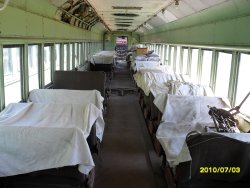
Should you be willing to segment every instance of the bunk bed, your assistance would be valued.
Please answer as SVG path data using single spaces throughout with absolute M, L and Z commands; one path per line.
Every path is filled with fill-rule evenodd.
M 103 114 L 95 105 L 91 104 L 87 105 L 75 104 L 57 104 L 31 103 L 11 103 L 1 112 L 0 117 L 1 127 L 0 131 L 1 137 L 1 167 L 0 171 L 1 181 L 1 186 L 10 185 L 13 183 L 28 185 L 42 184 L 43 185 L 56 185 L 61 186 L 78 184 L 82 186 L 89 187 L 93 187 L 94 171 L 94 162 L 87 142 L 87 138 L 90 134 L 91 128 L 98 118 Z M 66 171 L 64 167 L 68 167 Z
M 210 151 L 215 156 L 213 149 L 207 150 L 208 149 L 197 145 L 206 145 L 200 140 L 195 143 L 193 142 L 189 142 L 189 148 L 186 142 L 186 138 L 190 132 L 195 131 L 203 134 L 208 130 L 214 130 L 209 128 L 215 126 L 213 121 L 208 113 L 208 105 L 220 108 L 225 108 L 229 105 L 222 98 L 201 96 L 186 96 L 168 95 L 167 100 L 167 104 L 163 112 L 162 121 L 157 131 L 156 136 L 160 143 L 164 151 L 163 161 L 162 164 L 169 187 L 174 187 L 175 182 L 181 187 L 185 184 L 190 181 L 190 175 L 186 173 L 191 170 L 193 174 L 197 167 L 197 163 L 201 164 L 200 162 L 205 160 L 202 156 L 196 157 L 198 156 L 192 157 L 202 150 L 205 157 L 205 150 Z M 250 142 L 250 137 L 248 134 L 240 133 L 223 133 L 223 135 L 238 140 L 238 139 Z M 219 164 L 219 160 L 223 164 L 222 158 L 218 158 L 218 163 L 213 163 L 211 158 L 210 161 L 210 166 Z M 198 170 L 195 174 L 193 180 L 200 175 L 196 175 L 201 171 Z M 218 178 L 217 181 L 223 181 L 226 179 Z M 191 147 L 193 150 L 192 155 L 190 152 Z M 229 162 L 227 166 L 234 164 Z M 229 160 L 230 156 L 226 158 Z M 209 143 L 211 141 L 207 139 Z M 218 144 L 222 142 L 219 141 Z
M 54 73 L 53 88 L 56 89 L 60 89 L 81 90 L 95 90 L 99 91 L 104 99 L 103 103 L 104 109 L 105 111 L 107 104 L 108 96 L 107 91 L 108 91 L 106 83 L 106 75 L 101 71 L 92 72 L 90 71 L 86 72 L 80 71 L 55 71 Z
M 35 89 L 30 92 L 29 95 L 28 101 L 35 103 L 43 103 L 70 104 L 80 104 L 84 106 L 91 104 L 95 105 L 102 113 L 103 110 L 103 102 L 104 98 L 101 95 L 99 91 L 95 90 L 77 90 L 55 89 Z M 91 152 L 99 153 L 100 147 L 100 142 L 101 142 L 104 130 L 104 126 L 105 124 L 103 119 L 103 115 L 101 114 L 99 118 L 97 119 L 96 120 L 91 130 L 91 132 L 87 139 Z
M 101 51 L 93 55 L 91 61 L 90 66 L 90 70 L 93 71 L 104 71 L 110 79 L 112 78 L 114 62 L 115 61 L 114 56 L 115 58 L 115 52 L 113 51 Z

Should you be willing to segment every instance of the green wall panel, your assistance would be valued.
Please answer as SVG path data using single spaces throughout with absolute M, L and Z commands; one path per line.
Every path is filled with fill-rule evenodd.
M 55 19 L 56 7 L 52 6 L 50 2 L 46 0 L 42 1 L 38 0 L 25 0 L 19 1 L 15 0 L 10 3 L 4 10 L 0 12 L 0 42 L 4 44 L 7 43 L 19 43 L 20 41 L 31 42 L 52 42 L 56 40 L 69 41 L 75 40 L 76 41 L 102 41 L 103 37 L 103 31 L 99 29 L 92 29 L 92 31 L 88 31 L 66 23 L 60 21 Z
M 213 7 L 170 23 L 164 25 L 142 34 L 141 35 L 141 42 L 161 42 L 177 44 L 188 44 L 209 45 L 232 46 L 250 46 L 250 39 L 249 35 L 250 31 L 250 0 L 233 0 Z

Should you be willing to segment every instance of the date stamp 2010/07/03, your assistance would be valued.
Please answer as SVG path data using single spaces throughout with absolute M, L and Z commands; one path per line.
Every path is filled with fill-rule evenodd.
M 240 167 L 200 167 L 200 173 L 240 173 Z

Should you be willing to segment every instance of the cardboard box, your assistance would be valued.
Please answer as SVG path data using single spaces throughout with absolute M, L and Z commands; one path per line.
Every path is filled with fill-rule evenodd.
M 136 51 L 137 54 L 147 54 L 148 53 L 148 49 L 146 48 L 137 48 Z

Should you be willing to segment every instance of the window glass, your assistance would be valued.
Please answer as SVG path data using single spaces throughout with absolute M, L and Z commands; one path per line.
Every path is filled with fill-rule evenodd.
M 44 49 L 44 85 L 46 85 L 50 83 L 51 81 L 51 47 L 49 46 L 45 46 Z
M 187 70 L 188 60 L 188 49 L 183 49 L 183 65 L 182 74 L 187 74 Z
M 216 77 L 215 94 L 218 96 L 224 97 L 228 97 L 229 82 L 230 78 L 231 62 L 232 58 L 232 54 L 221 52 L 219 52 L 218 57 L 218 61 Z
M 201 80 L 201 84 L 204 85 L 209 86 L 210 80 L 211 69 L 212 61 L 212 51 L 207 50 L 203 50 L 202 68 Z
M 175 71 L 178 75 L 180 72 L 180 49 L 181 49 L 178 45 L 177 49 L 176 60 L 176 64 L 175 68 L 176 70 Z
M 60 44 L 55 44 L 55 70 L 60 70 Z
M 70 67 L 69 67 L 71 71 L 73 68 L 73 46 L 71 43 L 69 46 L 69 62 L 70 60 L 69 64 L 70 62 Z
M 165 55 L 164 64 L 167 65 L 168 63 L 168 47 L 169 46 L 165 45 Z
M 192 49 L 192 53 L 191 64 L 191 78 L 193 82 L 197 82 L 197 75 L 198 59 L 198 54 L 199 50 L 197 49 Z
M 4 77 L 5 105 L 6 106 L 10 103 L 14 102 L 18 102 L 21 101 L 21 86 L 20 67 L 21 59 L 20 57 L 21 49 L 17 47 L 13 47 L 15 48 L 3 48 L 3 59 Z
M 28 46 L 28 63 L 29 79 L 29 91 L 33 90 L 34 89 L 38 89 L 39 87 L 39 81 L 38 68 L 39 70 L 38 63 L 38 45 L 32 45 Z
M 67 70 L 67 44 L 64 44 L 64 61 L 63 59 L 64 65 L 64 70 Z
M 174 53 L 175 49 L 176 48 L 172 47 L 171 48 L 170 54 L 171 52 L 170 56 L 171 54 L 170 61 L 171 59 L 170 65 L 173 69 L 174 61 Z
M 74 53 L 75 63 L 75 67 L 78 67 L 79 65 L 79 54 L 80 56 L 79 52 L 79 48 L 77 47 L 79 47 L 78 43 L 75 43 L 74 45 L 75 51 L 74 49 L 75 55 Z
M 250 55 L 248 54 L 241 54 L 240 57 L 239 71 L 237 84 L 236 99 L 236 105 L 239 105 L 250 90 L 250 83 L 249 85 L 250 76 L 249 72 L 250 68 Z M 250 117 L 250 97 L 248 97 L 248 98 L 244 103 L 240 109 L 240 111 Z

